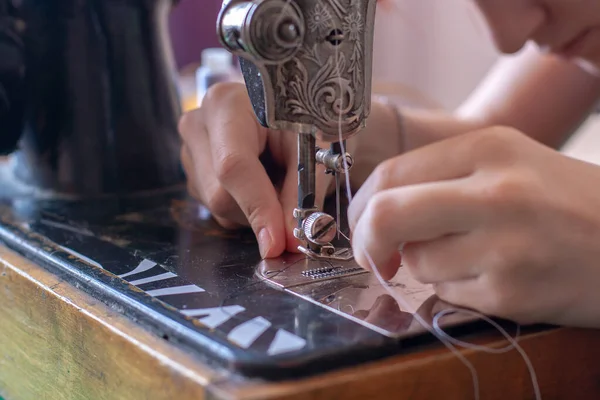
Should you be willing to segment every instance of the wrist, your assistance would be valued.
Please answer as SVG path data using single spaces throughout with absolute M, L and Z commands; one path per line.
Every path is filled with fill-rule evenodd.
M 401 154 L 405 149 L 402 131 L 402 115 L 398 107 L 386 97 L 376 95 L 373 99 L 370 116 L 367 121 L 367 126 L 363 130 L 346 140 L 346 146 L 345 151 L 351 155 L 354 162 L 350 174 L 350 182 L 353 190 L 359 188 L 362 184 L 378 165 L 385 160 Z M 330 174 L 327 178 L 327 196 L 332 195 L 335 191 L 335 181 Z M 342 186 L 346 186 L 346 181 L 343 177 Z
M 348 148 L 354 159 L 354 165 L 351 171 L 350 178 L 351 185 L 353 189 L 358 189 L 379 164 L 384 161 L 400 154 L 404 151 L 404 145 L 401 113 L 398 109 L 395 104 L 383 97 L 374 97 L 366 128 L 353 137 L 348 140 Z
M 399 109 L 401 108 L 386 96 L 374 96 L 375 104 L 374 108 L 379 109 L 377 115 L 380 119 L 379 125 L 387 127 L 386 131 L 389 130 L 385 136 L 394 139 L 390 141 L 392 145 L 388 152 L 384 153 L 381 162 L 388 158 L 404 153 L 406 150 L 406 144 L 404 132 L 404 112 Z
M 483 129 L 492 125 L 483 119 L 479 120 L 473 118 L 465 118 L 447 112 L 436 110 L 410 109 L 402 110 L 402 118 L 404 153 L 439 141 L 470 132 Z

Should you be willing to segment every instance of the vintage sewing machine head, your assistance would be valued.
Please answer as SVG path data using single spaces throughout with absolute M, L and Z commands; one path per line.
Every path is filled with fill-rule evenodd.
M 217 30 L 223 45 L 241 58 L 241 67 L 255 114 L 262 125 L 269 128 L 299 133 L 299 192 L 298 207 L 294 213 L 299 222 L 294 235 L 307 243 L 299 249 L 310 256 L 349 259 L 349 249 L 336 250 L 329 242 L 338 228 L 332 218 L 316 209 L 314 203 L 315 164 L 320 163 L 339 180 L 339 176 L 352 166 L 352 156 L 342 151 L 344 145 L 339 145 L 362 129 L 370 112 L 373 31 L 376 0 L 225 0 L 218 19 Z M 315 138 L 334 144 L 329 151 L 316 148 Z
M 218 33 L 224 46 L 241 58 L 241 66 L 256 115 L 261 123 L 266 127 L 302 133 L 312 133 L 324 141 L 333 142 L 348 138 L 363 128 L 370 111 L 372 50 L 375 9 L 376 0 L 226 0 L 219 17 Z

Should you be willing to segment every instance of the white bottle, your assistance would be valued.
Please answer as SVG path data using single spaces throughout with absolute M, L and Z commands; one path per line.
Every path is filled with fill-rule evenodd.
M 222 48 L 209 48 L 202 51 L 202 61 L 201 65 L 196 72 L 196 90 L 198 106 L 200 106 L 205 95 L 209 88 L 216 83 L 223 82 L 232 81 L 236 79 L 236 69 L 233 65 L 232 58 L 232 54 L 228 51 Z

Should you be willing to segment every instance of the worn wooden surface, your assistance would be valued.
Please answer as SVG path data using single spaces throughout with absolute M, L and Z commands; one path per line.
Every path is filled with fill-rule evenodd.
M 230 378 L 225 372 L 213 370 L 183 353 L 167 341 L 152 335 L 93 298 L 68 285 L 38 266 L 0 246 L 0 394 L 10 400 L 39 399 L 238 399 L 318 400 L 337 399 L 472 399 L 474 394 L 470 373 L 454 356 L 441 346 L 303 380 L 272 384 L 261 382 L 246 382 Z M 521 344 L 533 361 L 545 399 L 600 399 L 600 334 L 595 330 L 555 329 L 523 336 Z M 493 355 L 463 350 L 464 355 L 475 364 L 481 389 L 481 399 L 532 399 L 533 393 L 530 378 L 523 360 L 517 352 Z M 494 342 L 493 338 L 479 338 L 481 342 Z
M 61 281 L 43 269 L 0 246 L 0 392 L 9 400 L 28 399 L 79 399 L 83 400 L 104 399 L 204 399 L 204 387 L 217 376 L 216 372 L 204 367 L 159 338 L 153 336 L 91 297 Z
M 443 348 L 400 357 L 322 376 L 301 382 L 272 385 L 241 385 L 225 381 L 212 391 L 223 394 L 223 398 L 296 400 L 305 399 L 412 399 L 424 399 L 465 400 L 475 398 L 471 377 L 466 367 L 453 355 Z M 543 399 L 600 399 L 600 337 L 596 332 L 579 330 L 559 329 L 525 336 L 522 342 L 523 347 L 533 360 L 539 383 L 542 389 Z M 472 362 L 477 371 L 480 387 L 480 400 L 495 399 L 534 399 L 530 376 L 522 359 L 516 352 L 499 355 L 483 354 L 471 351 L 462 351 L 464 355 Z

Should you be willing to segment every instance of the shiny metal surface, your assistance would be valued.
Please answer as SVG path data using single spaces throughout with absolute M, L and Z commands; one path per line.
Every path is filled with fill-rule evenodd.
M 315 199 L 316 195 L 315 190 L 315 157 L 316 153 L 315 146 L 315 138 L 309 134 L 298 134 L 298 209 L 302 211 L 305 210 L 312 210 L 315 206 Z M 302 229 L 302 219 L 299 219 L 299 223 L 298 228 Z M 306 215 L 301 216 L 306 218 Z
M 360 268 L 354 261 L 341 262 L 319 261 L 308 258 L 303 255 L 286 254 L 280 258 L 260 261 L 256 271 L 257 275 L 271 285 L 291 293 L 389 337 L 397 337 L 411 333 L 422 332 L 425 328 L 413 317 L 416 312 L 430 325 L 434 314 L 450 306 L 437 298 L 431 286 L 422 284 L 412 278 L 405 268 L 401 268 L 396 276 L 387 285 L 394 291 L 396 296 L 400 296 L 405 304 L 399 304 L 380 283 L 373 274 Z M 451 315 L 445 318 L 444 323 L 451 325 L 470 319 L 459 315 Z
M 340 153 L 335 153 L 330 149 L 319 149 L 316 155 L 316 159 L 317 163 L 322 164 L 326 167 L 328 171 L 338 173 L 344 173 L 348 170 L 350 170 L 353 164 L 353 156 L 349 153 L 345 153 L 345 155 Z
M 218 31 L 226 48 L 231 51 L 243 53 L 256 60 L 260 60 L 266 64 L 284 62 L 294 56 L 302 45 L 305 34 L 305 24 L 302 12 L 297 3 L 279 0 L 263 0 L 261 1 L 234 1 L 222 14 L 219 21 Z
M 270 284 L 285 289 L 317 282 L 333 279 L 335 276 L 319 276 L 315 274 L 318 271 L 326 271 L 337 270 L 337 277 L 366 274 L 368 272 L 361 268 L 353 261 L 341 261 L 317 260 L 307 257 L 302 254 L 295 254 L 287 253 L 279 258 L 262 260 L 259 264 L 256 272 L 259 278 L 264 279 Z
M 353 259 L 353 252 L 351 248 L 345 247 L 339 247 L 337 248 L 332 245 L 326 245 L 322 246 L 313 246 L 312 248 L 308 248 L 300 245 L 297 249 L 307 256 L 314 260 L 327 261 L 331 262 L 334 261 L 340 261 L 344 262 L 349 261 Z
M 318 245 L 325 245 L 336 239 L 337 229 L 337 225 L 335 219 L 331 216 L 322 212 L 317 212 L 312 214 L 305 220 L 303 229 L 306 239 L 311 242 Z
M 376 0 L 225 0 L 217 24 L 217 31 L 224 46 L 241 58 L 240 62 L 250 99 L 257 118 L 264 127 L 298 134 L 298 207 L 293 213 L 298 222 L 293 235 L 305 243 L 299 247 L 301 254 L 287 255 L 275 260 L 264 260 L 257 266 L 256 275 L 269 284 L 390 337 L 401 336 L 411 329 L 422 332 L 424 327 L 414 327 L 414 312 L 429 320 L 433 309 L 441 306 L 430 287 L 416 282 L 402 269 L 388 285 L 408 302 L 401 307 L 371 274 L 359 268 L 348 245 L 337 248 L 331 243 L 334 237 L 329 230 L 320 238 L 321 226 L 315 222 L 319 218 L 328 221 L 323 225 L 329 228 L 334 218 L 316 213 L 315 204 L 315 177 L 317 161 L 336 175 L 338 222 L 340 205 L 340 173 L 345 172 L 341 142 L 356 134 L 363 128 L 370 113 L 373 36 Z M 318 151 L 315 138 L 333 144 L 330 151 Z M 353 159 L 347 154 L 346 165 L 350 167 Z
M 253 109 L 260 123 L 266 127 L 298 134 L 298 207 L 293 216 L 299 221 L 292 234 L 304 243 L 298 249 L 312 258 L 338 260 L 340 253 L 328 240 L 309 238 L 311 229 L 306 223 L 315 206 L 315 178 L 317 162 L 324 165 L 329 173 L 336 173 L 336 191 L 340 191 L 339 174 L 352 166 L 352 155 L 335 151 L 316 151 L 316 139 L 335 144 L 355 135 L 365 126 L 370 110 L 373 35 L 376 0 L 225 0 L 217 22 L 217 32 L 224 47 L 240 57 L 240 63 Z M 351 253 L 343 249 L 344 259 Z
M 351 137 L 363 128 L 370 113 L 371 101 L 371 78 L 374 24 L 376 0 L 356 0 L 350 1 L 332 0 L 225 0 L 217 24 L 217 32 L 223 45 L 242 59 L 241 65 L 254 109 L 259 121 L 266 127 L 298 133 L 314 131 L 319 139 L 329 142 L 334 142 Z

